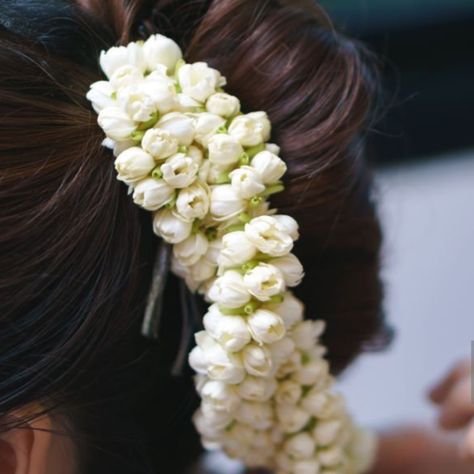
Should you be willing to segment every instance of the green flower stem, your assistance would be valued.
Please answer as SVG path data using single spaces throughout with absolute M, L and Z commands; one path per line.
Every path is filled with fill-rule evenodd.
M 275 295 L 270 298 L 270 302 L 274 304 L 279 304 L 283 302 L 284 300 L 284 296 L 282 295 Z
M 132 132 L 130 136 L 131 139 L 135 142 L 140 143 L 145 133 L 145 132 L 141 130 L 137 130 L 133 132 Z
M 207 228 L 204 232 L 206 237 L 208 240 L 209 241 L 213 241 L 217 239 L 217 235 L 218 233 L 217 228 Z
M 177 197 L 177 193 L 175 193 L 173 197 L 165 205 L 165 206 L 167 209 L 171 209 L 175 207 Z
M 199 219 L 195 219 L 193 222 L 192 227 L 192 233 L 193 235 L 197 234 L 200 230 L 200 227 L 201 223 Z
M 244 225 L 242 224 L 236 224 L 228 227 L 224 230 L 225 235 L 226 234 L 231 232 L 242 231 L 244 230 Z
M 250 302 L 243 306 L 236 308 L 230 308 L 219 306 L 220 312 L 225 315 L 236 316 L 241 316 L 253 314 L 261 305 L 261 303 L 255 300 L 251 300 Z
M 261 196 L 255 196 L 250 199 L 249 204 L 250 207 L 255 208 L 259 206 L 262 202 L 263 201 L 263 197 Z
M 160 117 L 160 116 L 159 112 L 154 112 L 151 117 L 148 121 L 142 122 L 138 125 L 138 130 L 143 131 L 145 131 L 154 126 L 158 121 Z
M 246 273 L 251 270 L 257 266 L 258 266 L 259 262 L 258 260 L 251 260 L 241 265 L 241 267 L 240 268 L 242 272 Z
M 218 174 L 216 181 L 215 179 L 215 184 L 225 184 L 230 183 L 229 172 L 225 171 L 222 172 Z
M 265 150 L 265 144 L 261 144 L 251 147 L 245 149 L 247 150 L 245 150 L 249 157 L 252 158 L 257 154 L 260 152 Z
M 243 212 L 239 214 L 239 217 L 238 217 L 241 222 L 245 224 L 249 222 L 251 219 L 250 215 L 248 213 L 244 212 Z
M 263 199 L 263 197 L 267 197 L 273 194 L 275 194 L 281 192 L 285 189 L 284 185 L 281 183 L 277 183 L 266 187 L 268 188 L 266 188 L 260 195 Z
M 162 179 L 163 175 L 162 171 L 160 166 L 156 166 L 152 171 L 151 176 L 156 179 Z
M 249 155 L 245 152 L 240 155 L 239 160 L 240 165 L 243 166 L 247 165 L 250 163 L 250 159 Z

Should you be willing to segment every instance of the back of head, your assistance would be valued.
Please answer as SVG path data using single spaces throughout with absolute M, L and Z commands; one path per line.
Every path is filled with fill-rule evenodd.
M 227 76 L 228 91 L 240 97 L 244 111 L 267 110 L 273 125 L 273 138 L 280 146 L 289 171 L 284 192 L 274 200 L 275 206 L 299 220 L 302 236 L 295 251 L 306 267 L 305 283 L 295 292 L 305 302 L 309 316 L 327 320 L 328 330 L 325 339 L 334 372 L 341 370 L 381 332 L 381 287 L 378 275 L 381 235 L 371 196 L 371 181 L 362 155 L 375 87 L 369 59 L 361 47 L 336 33 L 322 11 L 311 2 L 235 0 L 194 1 L 96 0 L 2 1 L 0 7 L 0 275 L 0 405 L 4 430 L 12 426 L 10 414 L 27 405 L 58 415 L 78 445 L 79 472 L 182 472 L 200 450 L 189 416 L 197 404 L 190 373 L 174 378 L 169 370 L 178 347 L 180 322 L 176 280 L 171 278 L 166 291 L 165 313 L 157 344 L 141 338 L 140 330 L 157 242 L 150 228 L 149 216 L 135 207 L 115 177 L 110 151 L 101 147 L 102 133 L 85 96 L 90 84 L 100 79 L 98 60 L 100 50 L 159 32 L 178 41 L 188 61 L 206 61 Z

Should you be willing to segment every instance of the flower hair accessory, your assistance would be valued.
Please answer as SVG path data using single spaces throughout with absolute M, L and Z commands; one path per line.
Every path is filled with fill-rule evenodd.
M 287 170 L 277 145 L 270 143 L 271 123 L 263 110 L 242 114 L 239 99 L 224 92 L 225 77 L 203 62 L 185 64 L 180 48 L 174 41 L 161 35 L 154 35 L 144 42 L 135 42 L 101 52 L 100 64 L 108 79 L 92 84 L 87 96 L 98 115 L 98 122 L 106 136 L 103 144 L 114 151 L 117 178 L 127 185 L 135 203 L 153 214 L 153 231 L 172 247 L 172 270 L 185 281 L 190 291 L 201 293 L 210 305 L 203 319 L 204 329 L 195 334 L 196 346 L 189 355 L 189 363 L 196 372 L 196 387 L 203 401 L 193 420 L 206 448 L 220 449 L 249 466 L 264 466 L 283 474 L 354 474 L 363 472 L 370 466 L 374 451 L 374 438 L 353 425 L 341 398 L 331 390 L 333 383 L 319 338 L 324 329 L 323 321 L 303 320 L 303 303 L 289 291 L 303 279 L 303 265 L 291 251 L 298 236 L 298 226 L 295 220 L 270 208 L 268 198 L 283 189 L 282 178 Z

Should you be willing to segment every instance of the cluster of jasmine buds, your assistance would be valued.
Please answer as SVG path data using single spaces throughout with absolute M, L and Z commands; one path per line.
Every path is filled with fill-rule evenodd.
M 205 63 L 186 64 L 176 43 L 162 35 L 154 35 L 146 41 L 113 48 L 101 54 L 100 64 L 108 80 L 93 83 L 87 96 L 98 114 L 98 123 L 107 135 L 103 145 L 113 149 L 118 179 L 127 184 L 136 204 L 153 213 L 153 232 L 173 246 L 173 271 L 185 280 L 190 289 L 201 293 L 210 304 L 203 321 L 204 329 L 196 334 L 196 345 L 188 358 L 196 373 L 196 386 L 203 402 L 195 417 L 195 424 L 206 447 L 219 449 L 251 466 L 271 467 L 281 474 L 358 474 L 369 466 L 373 450 L 371 439 L 352 424 L 341 398 L 332 391 L 333 383 L 319 338 L 324 328 L 322 321 L 305 321 L 303 304 L 289 290 L 301 282 L 304 269 L 292 250 L 299 231 L 295 219 L 270 209 L 268 202 L 270 196 L 283 190 L 282 178 L 287 169 L 277 145 L 269 143 L 271 124 L 265 112 L 241 113 L 239 99 L 224 92 L 225 77 Z

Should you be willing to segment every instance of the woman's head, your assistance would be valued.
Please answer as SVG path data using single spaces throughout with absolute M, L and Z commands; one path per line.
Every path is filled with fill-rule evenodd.
M 79 472 L 181 472 L 199 450 L 189 417 L 197 404 L 190 374 L 173 378 L 169 368 L 178 347 L 181 320 L 176 279 L 171 278 L 165 294 L 165 312 L 158 341 L 154 344 L 139 336 L 156 244 L 147 214 L 138 210 L 115 177 L 111 152 L 101 147 L 102 133 L 85 96 L 90 84 L 100 79 L 98 56 L 101 49 L 160 31 L 180 43 L 188 61 L 204 60 L 227 76 L 228 90 L 241 98 L 243 111 L 267 110 L 273 125 L 273 139 L 280 145 L 289 169 L 285 190 L 273 204 L 299 221 L 302 235 L 295 252 L 306 265 L 305 283 L 296 292 L 306 303 L 308 316 L 326 319 L 328 326 L 326 341 L 334 371 L 340 370 L 380 332 L 381 285 L 378 276 L 381 232 L 371 199 L 371 182 L 361 153 L 375 89 L 370 64 L 362 48 L 337 34 L 321 11 L 310 2 L 234 0 L 194 1 L 114 1 L 85 0 L 81 1 L 3 1 L 0 7 L 0 222 L 0 412 L 3 432 L 12 433 L 11 427 L 36 419 L 37 412 L 46 412 L 55 429 L 73 436 Z

